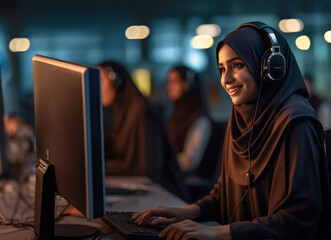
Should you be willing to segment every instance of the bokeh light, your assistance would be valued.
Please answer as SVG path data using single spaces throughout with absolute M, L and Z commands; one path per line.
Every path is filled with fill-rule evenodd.
M 11 40 L 9 44 L 9 48 L 11 52 L 23 52 L 27 51 L 30 47 L 30 43 L 29 39 L 25 38 L 15 38 Z
M 327 30 L 329 31 L 325 32 L 324 37 L 325 41 L 329 43 L 331 43 L 331 30 Z
M 299 36 L 296 40 L 295 43 L 297 47 L 301 50 L 308 50 L 310 47 L 311 41 L 310 43 L 310 38 L 306 35 L 301 35 L 303 36 Z
M 220 35 L 221 31 L 221 28 L 216 24 L 203 24 L 199 26 L 198 26 L 196 30 L 196 34 L 199 35 L 208 35 L 212 37 L 216 37 Z
M 211 47 L 213 45 L 214 41 L 212 37 L 208 35 L 196 35 L 191 41 L 191 45 L 193 48 L 200 49 L 207 49 Z
M 129 39 L 144 39 L 148 37 L 150 33 L 150 31 L 148 27 L 144 25 L 135 25 L 127 28 L 125 32 L 125 36 Z
M 280 30 L 285 33 L 288 33 L 299 32 L 303 30 L 304 26 L 303 22 L 299 19 L 294 18 L 292 19 L 284 19 L 280 21 L 278 25 Z

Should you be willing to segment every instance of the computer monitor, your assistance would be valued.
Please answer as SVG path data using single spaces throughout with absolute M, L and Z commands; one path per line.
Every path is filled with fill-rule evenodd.
M 0 177 L 3 178 L 8 176 L 9 174 L 9 170 L 10 166 L 9 163 L 6 158 L 5 152 L 5 148 L 6 140 L 4 130 L 4 107 L 2 89 L 1 72 L 1 68 L 0 71 Z
M 69 202 L 89 219 L 103 216 L 105 212 L 105 192 L 104 181 L 105 177 L 104 164 L 103 133 L 100 76 L 100 69 L 59 60 L 39 55 L 35 55 L 32 60 L 33 64 L 35 129 L 36 137 L 36 150 L 38 162 L 36 174 L 35 209 L 34 229 L 39 238 L 51 239 L 57 236 L 69 236 L 75 237 L 92 234 L 94 229 L 89 230 L 87 226 L 82 227 L 54 224 L 54 194 L 57 193 Z

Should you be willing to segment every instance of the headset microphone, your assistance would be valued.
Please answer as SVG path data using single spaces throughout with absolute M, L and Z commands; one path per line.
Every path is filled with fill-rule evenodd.
M 252 187 L 253 182 L 254 178 L 254 176 L 251 172 L 247 172 L 245 176 L 247 186 L 250 187 Z

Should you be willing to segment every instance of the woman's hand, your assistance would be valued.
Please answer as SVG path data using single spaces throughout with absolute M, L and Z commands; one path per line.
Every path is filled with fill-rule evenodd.
M 162 206 L 133 214 L 132 219 L 136 224 L 140 225 L 144 224 L 146 220 L 147 220 L 151 217 L 162 217 L 160 218 L 155 219 L 150 223 L 153 225 L 167 225 L 185 220 L 186 219 L 192 219 L 198 217 L 200 214 L 200 208 L 197 204 L 192 204 L 187 206 L 179 208 L 171 207 L 166 207 Z
M 208 226 L 195 222 L 191 220 L 185 220 L 180 222 L 171 224 L 162 231 L 159 235 L 160 238 L 166 237 L 167 240 L 172 240 L 170 239 L 179 240 L 186 240 L 190 239 L 205 240 L 207 239 L 210 240 L 232 239 L 230 234 L 228 225 L 224 226 L 220 226 L 214 227 Z

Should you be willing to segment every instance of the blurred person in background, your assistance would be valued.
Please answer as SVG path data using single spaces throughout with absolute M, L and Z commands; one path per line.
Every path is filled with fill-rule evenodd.
M 12 164 L 21 164 L 30 159 L 32 154 L 34 153 L 34 129 L 20 117 L 14 114 L 10 116 L 4 115 L 4 131 L 6 136 L 7 142 L 6 149 L 6 153 L 8 161 Z
M 200 83 L 197 74 L 191 69 L 185 66 L 176 66 L 169 71 L 167 77 L 166 88 L 169 98 L 173 104 L 173 109 L 171 114 L 166 123 L 167 132 L 171 142 L 177 154 L 177 158 L 182 171 L 187 174 L 194 173 L 197 169 L 203 158 L 212 133 L 212 123 L 204 100 L 202 94 Z
M 325 99 L 320 98 L 316 93 L 315 93 L 313 84 L 314 84 L 313 78 L 309 75 L 307 74 L 303 76 L 309 95 L 309 100 L 312 106 L 315 110 L 317 114 L 319 119 L 324 127 L 327 128 L 331 128 L 331 103 Z
M 98 65 L 101 70 L 101 90 L 103 110 L 104 126 L 104 143 L 106 166 L 106 174 L 115 175 L 146 175 L 173 193 L 185 200 L 189 199 L 183 180 L 183 176 L 180 170 L 175 154 L 172 149 L 161 120 L 150 103 L 139 91 L 134 84 L 127 70 L 119 63 L 112 61 L 106 61 Z

